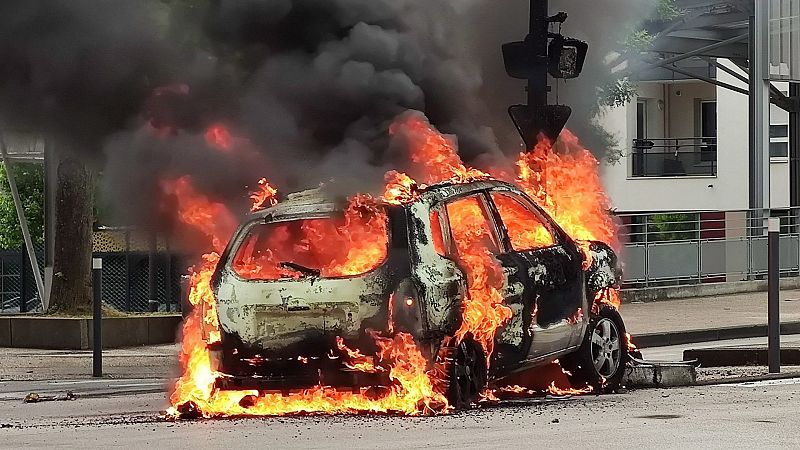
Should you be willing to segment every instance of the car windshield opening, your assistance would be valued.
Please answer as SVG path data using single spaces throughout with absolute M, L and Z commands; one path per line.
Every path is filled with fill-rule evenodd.
M 382 208 L 352 210 L 325 218 L 301 219 L 271 223 L 263 223 L 252 226 L 236 251 L 231 267 L 240 277 L 250 280 L 274 280 L 288 278 L 321 277 L 332 278 L 359 275 L 375 269 L 385 260 L 388 251 L 387 214 Z

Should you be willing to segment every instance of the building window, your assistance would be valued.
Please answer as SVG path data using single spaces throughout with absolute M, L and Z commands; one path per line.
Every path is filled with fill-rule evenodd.
M 701 134 L 703 138 L 717 138 L 717 101 L 701 101 Z
M 789 125 L 770 125 L 770 138 L 788 138 L 789 130 Z
M 785 124 L 770 125 L 770 145 L 769 149 L 771 158 L 786 158 L 789 154 L 789 126 Z
M 637 132 L 636 139 L 642 140 L 647 138 L 647 101 L 643 99 L 637 100 Z
M 789 147 L 789 142 L 770 142 L 770 157 L 775 158 L 784 158 L 788 157 Z

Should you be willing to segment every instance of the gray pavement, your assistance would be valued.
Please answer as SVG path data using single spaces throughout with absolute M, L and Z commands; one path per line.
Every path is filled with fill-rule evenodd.
M 75 351 L 4 348 L 0 350 L 0 382 L 12 380 L 43 380 L 91 378 L 92 368 L 92 350 Z M 178 360 L 179 344 L 104 350 L 103 355 L 104 375 L 108 378 L 168 378 L 178 376 L 180 369 Z
M 443 417 L 319 416 L 239 419 L 172 423 L 160 421 L 157 413 L 166 406 L 164 394 L 90 398 L 76 401 L 29 404 L 0 402 L 0 448 L 94 448 L 139 447 L 206 449 L 223 447 L 351 449 L 372 448 L 509 448 L 516 445 L 546 448 L 800 448 L 800 436 L 797 432 L 797 403 L 800 398 L 800 378 L 757 383 L 658 390 L 644 390 L 615 395 L 577 397 L 560 400 L 531 400 L 480 409 Z
M 621 311 L 627 329 L 634 337 L 638 334 L 644 334 L 754 325 L 763 325 L 767 323 L 767 292 L 752 293 L 640 303 L 622 304 Z M 781 321 L 800 321 L 800 290 L 781 291 Z

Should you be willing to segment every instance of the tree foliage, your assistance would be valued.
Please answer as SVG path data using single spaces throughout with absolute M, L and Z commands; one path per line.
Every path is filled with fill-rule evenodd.
M 17 186 L 33 240 L 35 244 L 44 242 L 44 170 L 42 164 L 14 164 L 14 173 Z M 23 248 L 24 244 L 22 233 L 6 172 L 5 164 L 0 164 L 0 249 L 18 249 Z
M 657 14 L 659 19 L 665 21 L 670 21 L 675 19 L 683 15 L 683 11 L 677 7 L 674 0 L 659 0 L 657 7 Z

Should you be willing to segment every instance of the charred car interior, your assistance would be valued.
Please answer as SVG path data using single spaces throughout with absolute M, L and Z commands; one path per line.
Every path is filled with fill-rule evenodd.
M 595 300 L 618 282 L 617 258 L 611 248 L 601 242 L 575 242 L 532 199 L 510 183 L 489 180 L 462 184 L 444 183 L 422 189 L 413 200 L 402 204 L 351 202 L 346 212 L 343 206 L 326 198 L 319 189 L 290 195 L 285 201 L 254 214 L 242 223 L 225 249 L 212 280 L 222 338 L 210 347 L 222 375 L 216 381 L 217 388 L 283 392 L 323 385 L 346 389 L 379 388 L 391 385 L 389 371 L 383 366 L 375 336 L 401 332 L 411 334 L 427 361 L 428 369 L 440 373 L 447 399 L 456 407 L 464 407 L 475 401 L 488 382 L 559 359 L 573 381 L 601 392 L 618 387 L 627 358 L 624 323 L 615 309 Z M 464 333 L 465 307 L 473 290 L 493 280 L 503 286 L 496 303 L 503 306 L 503 324 L 495 331 L 482 336 L 480 326 Z M 486 271 L 463 270 L 469 256 L 495 261 Z

